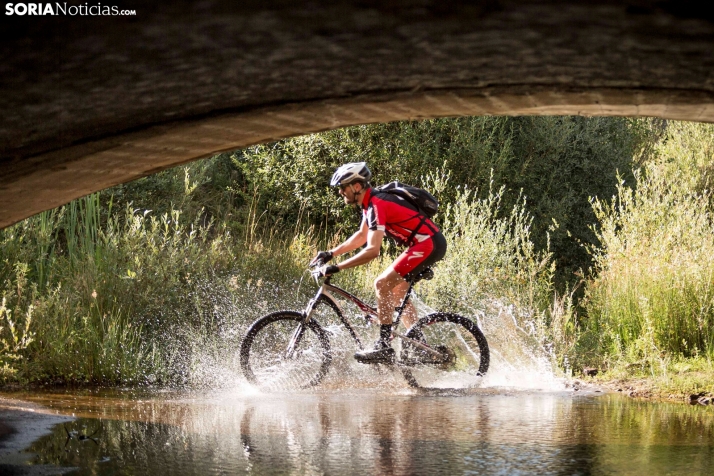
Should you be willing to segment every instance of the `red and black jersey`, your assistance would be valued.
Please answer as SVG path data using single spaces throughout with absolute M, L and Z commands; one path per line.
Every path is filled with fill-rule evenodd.
M 411 203 L 395 194 L 376 191 L 371 187 L 365 194 L 362 205 L 363 213 L 363 218 L 367 223 L 369 230 L 382 230 L 400 245 L 411 246 L 417 243 L 423 242 L 439 232 L 439 228 L 429 219 L 419 212 Z M 408 242 L 413 233 L 412 243 Z

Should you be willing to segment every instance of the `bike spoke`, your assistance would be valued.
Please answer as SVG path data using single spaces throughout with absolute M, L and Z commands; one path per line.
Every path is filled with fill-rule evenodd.
M 485 339 L 476 326 L 469 320 L 457 315 L 438 313 L 424 318 L 415 326 L 420 331 L 410 330 L 406 337 L 419 336 L 423 341 L 423 345 L 415 345 L 405 338 L 402 342 L 400 357 L 400 369 L 411 386 L 425 388 L 458 389 L 472 388 L 480 385 L 482 375 L 488 367 L 488 349 Z
M 329 348 L 325 333 L 315 324 L 304 325 L 302 315 L 288 311 L 267 316 L 256 322 L 249 331 L 241 350 L 241 361 L 244 372 L 249 381 L 263 388 L 278 390 L 309 387 L 318 383 L 326 371 L 331 359 Z

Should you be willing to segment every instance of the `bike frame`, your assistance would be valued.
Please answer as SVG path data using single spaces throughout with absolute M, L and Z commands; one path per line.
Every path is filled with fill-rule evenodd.
M 377 321 L 378 316 L 377 309 L 365 303 L 359 298 L 351 293 L 341 288 L 331 284 L 331 276 L 327 276 L 323 282 L 315 295 L 309 302 L 304 312 L 304 316 L 303 325 L 297 329 L 291 339 L 288 351 L 285 356 L 290 356 L 298 344 L 302 336 L 304 327 L 310 320 L 320 298 L 324 295 L 338 309 L 343 322 L 360 349 L 364 348 L 357 335 L 352 327 L 344 317 L 344 312 L 336 300 L 332 297 L 331 292 L 341 296 L 356 305 L 364 314 L 366 320 L 371 321 Z M 392 328 L 391 332 L 393 337 L 397 337 L 425 350 L 430 353 L 438 357 L 443 357 L 442 353 L 432 348 L 417 340 L 408 337 L 396 331 L 405 308 L 412 293 L 414 285 L 414 281 L 409 281 L 409 286 L 400 305 L 394 309 L 398 313 L 392 324 Z

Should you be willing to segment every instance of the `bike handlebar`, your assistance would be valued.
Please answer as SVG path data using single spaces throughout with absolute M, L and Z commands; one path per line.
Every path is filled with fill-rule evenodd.
M 308 268 L 309 268 L 311 273 L 317 284 L 320 278 L 324 278 L 326 283 L 329 283 L 331 276 L 321 276 L 319 270 L 326 263 L 322 260 L 318 259 L 309 264 Z
M 423 270 L 416 276 L 412 277 L 408 282 L 413 285 L 422 280 L 430 280 L 434 277 L 434 273 L 432 267 L 428 267 Z M 317 269 L 327 264 L 322 259 L 316 259 L 309 264 L 309 269 L 314 270 L 311 273 L 317 282 L 321 276 Z M 331 276 L 325 276 L 328 281 Z

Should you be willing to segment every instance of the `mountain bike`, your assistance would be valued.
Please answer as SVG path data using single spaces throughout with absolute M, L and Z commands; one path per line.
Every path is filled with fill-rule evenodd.
M 335 326 L 325 328 L 318 320 L 337 318 L 338 326 L 344 328 L 357 349 L 363 349 L 362 341 L 342 310 L 335 295 L 352 303 L 361 311 L 365 324 L 378 328 L 377 310 L 349 292 L 331 283 L 331 276 L 323 278 L 313 269 L 312 276 L 320 287 L 303 311 L 278 311 L 259 318 L 249 328 L 240 346 L 240 362 L 243 373 L 250 383 L 260 387 L 285 389 L 290 388 L 307 388 L 318 385 L 326 375 L 333 361 L 335 350 L 330 348 Z M 395 308 L 396 315 L 392 327 L 392 340 L 400 341 L 400 348 L 395 348 L 396 353 L 393 365 L 399 369 L 409 385 L 416 388 L 459 388 L 477 386 L 489 367 L 490 354 L 486 338 L 475 322 L 458 314 L 443 312 L 435 312 L 422 317 L 403 334 L 398 331 L 400 319 L 413 292 L 414 285 L 422 279 L 428 280 L 434 277 L 433 269 L 427 268 L 412 280 L 400 305 Z

